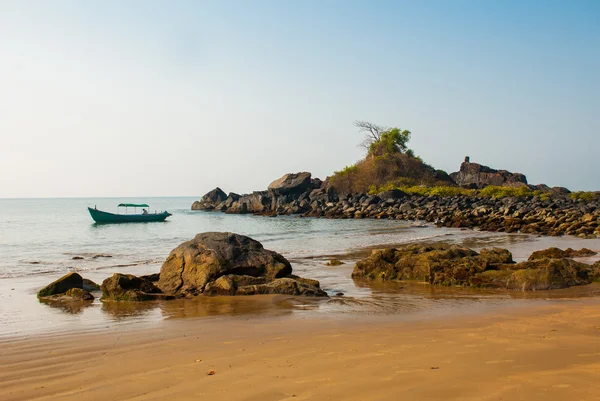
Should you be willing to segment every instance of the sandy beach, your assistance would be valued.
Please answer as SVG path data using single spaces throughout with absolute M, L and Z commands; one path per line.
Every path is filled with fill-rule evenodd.
M 0 348 L 0 398 L 5 401 L 58 399 L 113 400 L 207 399 L 228 400 L 426 400 L 441 399 L 466 400 L 600 400 L 597 388 L 600 370 L 600 299 L 527 302 L 478 313 L 403 321 L 392 318 L 334 319 L 321 316 L 289 319 L 279 317 L 236 319 L 230 318 L 174 320 L 155 329 L 113 330 L 2 340 Z

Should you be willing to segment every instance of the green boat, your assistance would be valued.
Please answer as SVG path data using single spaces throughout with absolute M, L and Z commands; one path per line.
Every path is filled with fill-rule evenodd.
M 125 204 L 123 203 L 118 205 L 118 207 L 125 207 L 125 214 L 118 213 L 116 214 L 98 210 L 95 206 L 94 208 L 88 207 L 88 210 L 91 216 L 96 223 L 127 223 L 150 222 L 161 222 L 171 215 L 169 212 L 165 211 L 152 213 L 148 213 L 149 204 Z M 127 213 L 129 208 L 134 208 L 134 213 L 131 214 Z M 142 213 L 137 213 L 137 208 L 142 208 Z

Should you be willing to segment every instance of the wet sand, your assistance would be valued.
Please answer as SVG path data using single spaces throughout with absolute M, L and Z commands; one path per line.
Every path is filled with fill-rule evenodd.
M 517 306 L 502 306 L 486 313 L 449 314 L 407 321 L 394 318 L 331 319 L 325 316 L 284 319 L 280 317 L 171 320 L 153 329 L 114 329 L 92 333 L 0 340 L 0 400 L 48 400 L 52 399 L 119 400 L 205 399 L 226 400 L 530 400 L 597 400 L 600 375 L 600 299 L 579 300 L 523 301 Z

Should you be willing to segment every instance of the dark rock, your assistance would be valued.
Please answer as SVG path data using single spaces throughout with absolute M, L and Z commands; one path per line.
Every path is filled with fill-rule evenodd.
M 194 202 L 192 206 L 192 210 L 213 210 L 220 203 L 226 200 L 229 197 L 218 187 L 206 193 L 199 201 Z
M 100 286 L 96 283 L 91 280 L 83 278 L 82 285 L 82 289 L 86 291 L 95 291 L 100 290 Z
M 506 185 L 527 185 L 527 181 L 525 175 L 518 173 L 512 173 L 505 170 L 496 170 L 489 167 L 478 164 L 465 161 L 462 163 L 458 172 L 449 174 L 456 184 L 464 187 L 483 188 L 489 185 L 501 186 Z
M 111 277 L 104 280 L 101 286 L 103 300 L 122 301 L 145 301 L 159 299 L 163 299 L 160 289 L 147 280 L 130 274 L 115 273 Z
M 162 266 L 158 286 L 167 294 L 199 294 L 203 292 L 206 285 L 222 276 L 231 274 L 257 277 L 264 276 L 268 281 L 291 274 L 292 268 L 288 261 L 278 253 L 264 249 L 260 243 L 246 236 L 230 233 L 209 232 L 197 235 L 193 240 L 185 242 L 173 250 Z
M 83 260 L 84 258 L 80 256 L 74 256 L 73 255 L 72 260 Z
M 153 283 L 157 282 L 160 278 L 160 273 L 154 273 L 152 274 L 140 276 L 141 279 L 149 281 Z
M 268 186 L 268 190 L 278 195 L 294 194 L 298 194 L 314 188 L 313 183 L 311 180 L 311 173 L 307 172 L 301 172 L 299 173 L 292 173 L 286 174 L 282 177 L 274 181 Z
M 73 288 L 83 288 L 83 278 L 79 274 L 75 272 L 71 272 L 55 281 L 38 291 L 38 297 L 43 297 L 55 295 L 64 293 Z
M 404 198 L 408 196 L 405 192 L 402 191 L 397 189 L 393 189 L 393 190 L 384 191 L 377 194 L 380 199 L 384 200 L 393 199 L 391 200 L 396 200 Z

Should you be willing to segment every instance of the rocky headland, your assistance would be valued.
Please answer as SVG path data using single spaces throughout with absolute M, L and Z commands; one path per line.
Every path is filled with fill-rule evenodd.
M 235 214 L 252 214 L 268 216 L 285 215 L 296 215 L 301 217 L 394 219 L 411 221 L 420 220 L 432 223 L 440 227 L 477 228 L 486 231 L 511 233 L 516 232 L 555 236 L 572 235 L 584 238 L 595 238 L 600 235 L 600 200 L 597 193 L 588 193 L 588 197 L 574 197 L 568 189 L 560 187 L 551 188 L 544 185 L 528 185 L 525 175 L 501 170 L 495 170 L 465 160 L 459 172 L 450 174 L 456 180 L 455 187 L 444 187 L 439 191 L 423 187 L 422 195 L 419 190 L 410 192 L 399 189 L 394 189 L 364 193 L 340 193 L 330 179 L 323 181 L 313 178 L 309 172 L 287 174 L 271 183 L 267 190 L 241 195 L 233 193 L 227 194 L 219 188 L 213 189 L 192 205 L 192 210 L 216 211 Z M 517 190 L 503 194 L 505 188 L 517 188 Z M 497 189 L 501 194 L 496 194 L 488 189 Z M 482 189 L 463 189 L 463 187 Z

